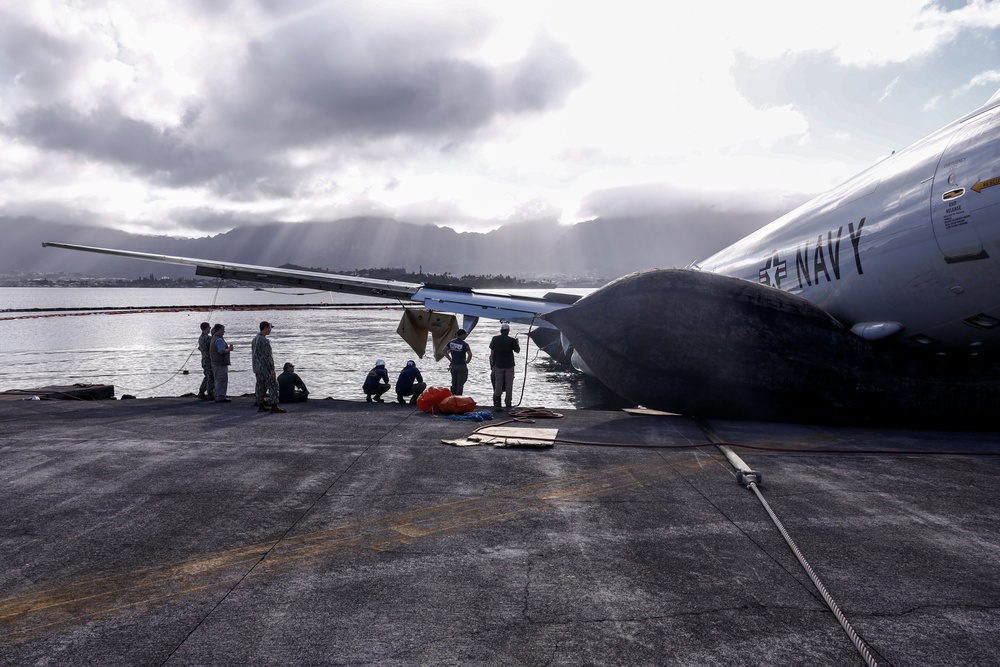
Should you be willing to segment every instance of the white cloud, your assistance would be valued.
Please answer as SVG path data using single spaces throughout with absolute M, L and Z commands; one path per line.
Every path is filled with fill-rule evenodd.
M 882 95 L 878 101 L 880 103 L 888 99 L 892 96 L 893 89 L 899 84 L 900 77 L 896 76 L 886 87 Z
M 990 85 L 994 87 L 1000 84 L 1000 70 L 994 69 L 978 73 L 972 77 L 970 81 L 957 89 L 952 96 L 957 97 L 970 91 L 980 88 L 984 85 Z

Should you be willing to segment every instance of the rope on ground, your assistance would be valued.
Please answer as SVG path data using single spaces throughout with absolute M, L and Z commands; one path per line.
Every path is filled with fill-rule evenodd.
M 514 407 L 519 407 L 523 399 L 526 384 L 528 365 L 529 361 L 528 356 L 528 352 L 531 340 L 530 336 L 536 317 L 533 317 L 531 321 L 526 337 L 524 356 L 524 366 L 522 372 L 522 383 L 518 400 Z
M 170 374 L 167 379 L 160 383 L 152 386 L 139 388 L 117 385 L 123 390 L 133 392 L 145 392 L 153 390 L 166 385 L 179 375 L 189 373 L 186 369 L 188 363 L 196 351 L 199 351 L 196 345 L 189 353 L 178 370 Z M 209 316 L 214 313 L 222 281 L 221 277 L 217 282 L 217 286 L 214 293 L 212 303 L 210 305 Z

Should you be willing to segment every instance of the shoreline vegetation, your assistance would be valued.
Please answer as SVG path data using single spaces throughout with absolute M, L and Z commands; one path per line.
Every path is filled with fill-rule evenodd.
M 403 268 L 374 268 L 333 271 L 287 264 L 280 268 L 404 282 L 483 288 L 540 289 L 554 289 L 558 287 L 598 287 L 606 283 L 606 279 L 578 278 L 569 277 L 559 281 L 526 279 L 505 275 L 470 275 L 454 276 L 447 272 L 441 274 L 408 272 Z M 110 278 L 58 273 L 54 274 L 15 273 L 0 275 L 0 287 L 102 287 L 155 288 L 228 287 L 260 287 L 262 283 L 246 281 L 199 277 L 193 278 L 156 277 L 155 273 L 134 278 Z

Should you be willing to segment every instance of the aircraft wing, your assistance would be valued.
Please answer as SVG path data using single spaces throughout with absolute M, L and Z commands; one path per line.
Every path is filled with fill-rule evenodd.
M 196 267 L 195 275 L 257 282 L 282 286 L 299 287 L 420 303 L 428 310 L 460 314 L 465 316 L 466 329 L 470 330 L 480 317 L 548 327 L 553 326 L 536 318 L 541 315 L 566 307 L 578 298 L 568 294 L 552 294 L 535 297 L 499 291 L 485 291 L 469 288 L 366 278 L 293 269 L 286 269 L 229 262 L 44 241 L 42 246 L 105 254 L 154 262 Z

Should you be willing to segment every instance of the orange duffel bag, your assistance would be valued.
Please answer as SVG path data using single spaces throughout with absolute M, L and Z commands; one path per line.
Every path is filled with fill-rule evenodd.
M 423 412 L 428 413 L 441 412 L 438 408 L 439 404 L 445 399 L 452 396 L 450 389 L 443 387 L 429 387 L 421 393 L 417 400 L 417 407 Z
M 438 405 L 438 410 L 444 414 L 466 414 L 464 413 L 475 411 L 476 407 L 476 402 L 472 397 L 460 395 L 453 395 L 445 398 Z

